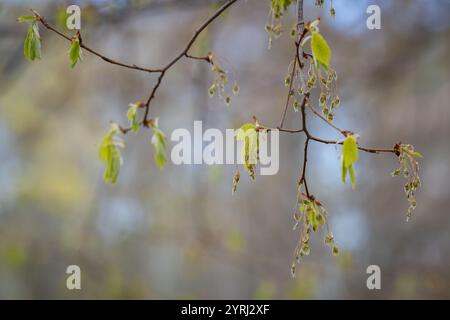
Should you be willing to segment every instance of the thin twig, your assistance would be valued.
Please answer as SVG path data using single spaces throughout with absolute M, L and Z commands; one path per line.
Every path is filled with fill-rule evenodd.
M 307 93 L 304 97 L 301 107 L 302 123 L 302 128 L 306 135 L 306 140 L 304 146 L 304 152 L 303 165 L 301 175 L 299 181 L 299 185 L 304 185 L 307 196 L 309 198 L 311 197 L 309 191 L 306 178 L 306 169 L 308 158 L 308 148 L 310 139 L 310 135 L 307 126 L 306 122 L 307 123 L 305 106 L 308 102 L 309 97 L 309 93 Z
M 190 55 L 189 51 L 200 34 L 229 7 L 239 0 L 229 0 L 223 5 L 210 17 L 197 29 L 182 51 L 164 67 L 159 69 L 151 69 L 138 66 L 134 64 L 131 65 L 114 60 L 102 54 L 87 46 L 80 41 L 80 47 L 107 62 L 116 65 L 126 68 L 152 73 L 159 73 L 156 84 L 154 85 L 146 102 L 143 106 L 145 110 L 143 118 L 138 124 L 148 127 L 149 123 L 148 119 L 150 106 L 151 101 L 155 98 L 157 90 L 158 90 L 167 71 L 181 59 L 184 57 L 195 60 L 203 60 L 211 64 L 212 62 L 212 55 L 210 54 L 204 57 L 198 57 Z M 33 10 L 32 11 L 45 28 L 55 33 L 68 41 L 72 41 L 72 38 L 64 34 L 48 23 L 45 17 L 42 16 L 37 12 Z M 125 134 L 131 130 L 131 128 L 121 128 L 121 131 Z
M 105 56 L 102 54 L 87 46 L 83 43 L 80 43 L 80 47 L 93 54 L 105 61 L 111 64 L 135 70 L 151 73 L 157 73 L 163 71 L 160 69 L 151 69 L 138 66 L 134 64 L 128 64 L 117 61 Z M 72 42 L 72 38 L 64 34 L 48 23 L 45 17 L 41 16 L 39 13 L 34 10 L 32 10 L 36 17 L 39 22 L 47 29 L 55 33 L 68 41 Z
M 295 50 L 294 62 L 291 74 L 290 75 L 290 82 L 289 89 L 284 108 L 281 118 L 279 128 L 283 127 L 289 105 L 293 86 L 295 75 L 297 64 L 302 69 L 304 65 L 299 57 L 301 55 L 299 54 L 302 40 L 306 36 L 307 30 L 304 26 L 303 11 L 303 0 L 299 0 L 297 10 L 298 8 L 298 13 L 297 20 L 298 18 L 297 27 L 297 40 L 295 44 L 296 49 Z
M 363 147 L 358 145 L 358 149 L 365 152 L 378 154 L 379 153 L 395 153 L 395 149 L 394 148 L 390 149 L 385 149 L 371 148 Z M 324 144 L 329 144 L 342 145 L 344 141 L 328 140 L 327 140 L 315 137 L 309 134 L 309 138 L 314 141 Z
M 193 36 L 188 42 L 183 50 L 162 69 L 159 77 L 158 78 L 157 82 L 151 91 L 151 93 L 145 104 L 145 112 L 143 120 L 143 124 L 147 125 L 148 121 L 148 117 L 150 105 L 151 101 L 155 98 L 156 92 L 160 86 L 163 79 L 167 71 L 174 65 L 183 57 L 199 60 L 204 60 L 208 62 L 208 63 L 212 63 L 212 59 L 210 55 L 204 58 L 193 57 L 188 53 L 192 46 L 195 42 L 198 37 L 207 27 L 225 11 L 238 0 L 229 0 L 223 5 L 209 18 L 195 31 Z
M 335 125 L 331 122 L 329 121 L 318 112 L 311 104 L 307 104 L 308 107 L 313 113 L 327 124 L 345 136 L 347 136 L 346 135 L 348 131 L 346 130 L 341 129 Z
M 297 65 L 297 58 L 296 60 L 297 53 L 295 57 L 294 56 L 294 61 L 292 69 L 290 76 L 290 80 L 289 89 L 287 96 L 286 101 L 282 115 L 279 127 L 281 128 L 283 127 L 287 112 L 287 110 L 289 106 L 290 100 L 292 93 L 295 74 L 296 69 Z

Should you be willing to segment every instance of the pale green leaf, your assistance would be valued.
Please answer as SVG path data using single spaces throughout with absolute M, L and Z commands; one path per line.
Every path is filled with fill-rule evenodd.
M 344 141 L 342 149 L 342 153 L 344 164 L 344 166 L 348 168 L 349 167 L 355 163 L 358 159 L 358 148 L 356 140 L 354 136 L 348 136 Z
M 356 185 L 356 174 L 353 165 L 358 159 L 358 147 L 356 139 L 354 136 L 348 136 L 344 141 L 342 149 L 341 162 L 341 179 L 345 184 L 347 174 L 349 174 L 353 189 Z
M 131 126 L 132 131 L 136 133 L 139 131 L 139 124 L 137 116 L 137 112 L 139 107 L 139 103 L 129 104 L 129 109 L 127 113 L 127 117 Z
M 24 15 L 19 17 L 18 16 L 17 21 L 21 23 L 24 22 L 30 21 L 34 21 L 36 20 L 36 16 L 32 15 Z
M 327 71 L 328 71 L 330 59 L 331 59 L 331 50 L 328 45 L 324 38 L 318 32 L 314 32 L 312 35 L 311 44 L 311 49 L 314 57 L 316 61 L 322 65 L 325 69 Z
M 157 167 L 161 170 L 163 169 L 167 161 L 166 150 L 166 138 L 163 132 L 158 128 L 157 123 L 156 123 L 152 125 L 153 132 L 152 143 L 154 147 L 154 160 Z
M 24 46 L 24 50 L 23 50 L 25 58 L 29 60 L 35 60 L 33 59 L 32 59 L 31 44 L 33 33 L 32 26 L 30 25 L 25 39 Z
M 33 61 L 36 59 L 40 59 L 41 57 L 41 44 L 39 32 L 39 28 L 37 23 L 33 21 L 29 26 L 25 40 L 24 45 L 24 54 L 25 58 L 31 61 Z
M 250 123 L 245 123 L 241 128 L 237 129 L 235 133 L 237 141 L 244 141 L 241 152 L 242 160 L 245 169 L 249 173 L 250 177 L 254 179 L 255 175 L 255 166 L 257 162 L 258 155 L 259 149 L 259 144 L 258 133 L 254 124 Z
M 81 49 L 80 42 L 78 38 L 76 38 L 72 40 L 71 49 L 70 47 L 69 55 L 72 69 L 73 68 L 74 68 L 78 61 L 81 61 L 82 50 Z
M 117 135 L 120 132 L 117 125 L 113 125 L 110 131 L 103 139 L 100 146 L 99 151 L 99 156 L 101 160 L 105 165 L 105 169 L 103 177 L 105 181 L 114 184 L 116 183 L 120 170 L 121 163 L 122 161 L 120 152 L 119 147 L 124 147 L 123 142 Z
M 332 250 L 333 256 L 338 256 L 339 254 L 339 248 L 335 245 L 334 245 Z
M 243 125 L 235 131 L 235 135 L 237 140 L 239 141 L 243 141 L 246 135 L 246 131 L 249 130 L 253 130 L 257 127 L 254 124 L 250 123 L 246 123 Z

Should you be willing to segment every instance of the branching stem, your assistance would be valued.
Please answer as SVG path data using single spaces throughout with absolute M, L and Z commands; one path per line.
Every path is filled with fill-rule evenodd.
M 316 116 L 322 120 L 328 125 L 346 137 L 353 132 L 339 128 L 316 111 L 310 102 L 310 93 L 308 92 L 303 94 L 303 100 L 301 104 L 301 128 L 293 130 L 284 128 L 284 123 L 292 94 L 292 90 L 295 76 L 296 68 L 298 67 L 302 69 L 304 65 L 303 59 L 310 59 L 314 57 L 311 54 L 304 52 L 301 43 L 309 30 L 305 26 L 303 10 L 303 0 L 297 0 L 297 32 L 298 36 L 295 43 L 295 55 L 292 70 L 290 76 L 289 92 L 286 101 L 281 117 L 280 125 L 276 128 L 282 132 L 291 133 L 301 133 L 305 134 L 306 138 L 304 146 L 303 164 L 298 182 L 299 186 L 303 185 L 304 186 L 307 197 L 312 199 L 314 198 L 309 192 L 306 176 L 308 156 L 308 149 L 310 141 L 326 144 L 335 144 L 333 145 L 343 144 L 343 141 L 322 139 L 314 136 L 310 133 L 307 127 L 307 118 L 306 107 Z M 396 153 L 395 147 L 391 149 L 366 148 L 358 145 L 358 149 L 365 152 L 377 154 L 380 153 Z M 269 128 L 264 129 L 271 130 Z
M 149 110 L 151 101 L 155 98 L 157 90 L 158 90 L 167 71 L 184 57 L 189 59 L 198 60 L 203 60 L 211 64 L 212 64 L 212 55 L 210 54 L 204 57 L 198 57 L 190 55 L 189 51 L 201 33 L 228 8 L 239 0 L 228 0 L 210 17 L 197 29 L 182 51 L 164 67 L 159 69 L 151 69 L 138 66 L 134 64 L 128 64 L 114 60 L 102 54 L 87 46 L 80 41 L 80 46 L 87 51 L 96 56 L 109 63 L 126 68 L 151 73 L 159 73 L 156 83 L 151 90 L 147 100 L 143 106 L 145 110 L 143 118 L 139 123 L 141 125 L 147 127 L 149 126 Z M 68 41 L 72 41 L 72 38 L 59 31 L 48 23 L 45 17 L 41 16 L 38 12 L 32 10 L 38 21 L 47 29 L 55 33 Z M 131 128 L 121 128 L 122 132 L 125 134 L 131 130 Z

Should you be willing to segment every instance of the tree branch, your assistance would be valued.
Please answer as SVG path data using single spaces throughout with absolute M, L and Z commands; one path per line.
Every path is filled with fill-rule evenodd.
M 81 49 L 82 48 L 94 55 L 109 63 L 126 68 L 145 72 L 152 73 L 157 73 L 163 71 L 160 69 L 151 69 L 138 66 L 134 64 L 128 64 L 117 61 L 107 57 L 91 48 L 80 42 Z M 55 33 L 61 37 L 71 42 L 72 42 L 72 38 L 66 35 L 59 31 L 48 23 L 45 17 L 41 16 L 39 13 L 34 10 L 32 10 L 36 17 L 39 22 L 47 29 Z
M 194 32 L 194 34 L 180 54 L 178 55 L 172 60 L 163 68 L 155 86 L 153 88 L 150 95 L 145 104 L 145 112 L 143 120 L 143 125 L 146 126 L 148 125 L 148 117 L 150 104 L 152 100 L 153 100 L 166 72 L 182 58 L 184 57 L 192 59 L 200 60 L 204 60 L 208 62 L 208 63 L 212 63 L 212 55 L 210 54 L 206 57 L 201 58 L 192 56 L 188 53 L 190 49 L 198 37 L 207 27 L 209 25 L 225 11 L 238 0 L 229 0 L 223 5 L 208 19 Z
M 307 104 L 308 107 L 313 113 L 315 115 L 322 120 L 327 124 L 345 136 L 348 131 L 346 130 L 341 129 L 335 125 L 331 122 L 329 121 L 324 117 L 316 110 L 314 108 L 311 104 Z
M 82 43 L 80 35 L 80 47 L 107 62 L 115 65 L 130 69 L 152 73 L 159 73 L 156 84 L 153 87 L 147 100 L 143 106 L 145 110 L 143 118 L 139 123 L 140 125 L 148 127 L 149 125 L 149 118 L 148 120 L 150 105 L 151 101 L 155 98 L 157 90 L 158 90 L 167 71 L 181 59 L 184 57 L 195 60 L 203 60 L 211 64 L 213 63 L 211 53 L 204 57 L 198 57 L 190 55 L 189 51 L 200 34 L 215 20 L 232 5 L 239 0 L 228 0 L 210 17 L 197 29 L 182 51 L 163 68 L 155 69 L 140 67 L 134 64 L 128 64 L 117 61 L 107 57 Z M 33 9 L 32 11 L 40 23 L 47 29 L 55 33 L 65 39 L 71 42 L 72 38 L 59 31 L 48 23 L 46 19 Z M 122 132 L 125 134 L 131 130 L 131 128 L 126 128 L 120 127 Z
M 297 5 L 297 11 L 298 15 L 297 16 L 297 40 L 295 43 L 296 49 L 294 58 L 294 62 L 292 70 L 290 77 L 290 84 L 285 106 L 282 115 L 280 122 L 279 128 L 283 127 L 289 105 L 296 69 L 298 63 L 299 68 L 303 69 L 303 64 L 299 57 L 300 45 L 307 32 L 308 31 L 304 28 L 303 7 L 303 0 L 298 0 Z
M 313 198 L 309 191 L 306 177 L 307 171 L 308 152 L 309 142 L 312 141 L 325 144 L 343 144 L 343 141 L 321 139 L 312 135 L 307 128 L 307 120 L 306 107 L 317 117 L 346 137 L 354 132 L 341 129 L 329 121 L 318 112 L 314 108 L 309 102 L 310 96 L 309 92 L 303 94 L 303 100 L 300 107 L 301 109 L 301 128 L 295 130 L 283 128 L 292 92 L 293 84 L 295 81 L 295 74 L 297 66 L 302 69 L 304 65 L 302 58 L 306 60 L 313 57 L 310 53 L 305 53 L 301 47 L 301 42 L 309 31 L 305 27 L 303 11 L 303 0 L 297 0 L 297 30 L 298 36 L 295 45 L 295 55 L 293 63 L 293 67 L 290 76 L 289 90 L 285 105 L 281 117 L 280 124 L 277 128 L 279 131 L 289 133 L 303 133 L 307 136 L 304 145 L 303 162 L 300 175 L 298 182 L 299 186 L 304 186 L 307 197 L 311 199 Z M 378 154 L 379 153 L 396 153 L 395 148 L 389 149 L 366 148 L 358 145 L 358 149 L 365 152 Z M 268 130 L 272 129 L 264 128 Z

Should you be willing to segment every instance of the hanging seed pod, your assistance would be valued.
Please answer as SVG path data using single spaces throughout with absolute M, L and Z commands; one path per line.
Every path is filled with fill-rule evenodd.
M 408 181 L 404 186 L 404 190 L 407 195 L 409 195 L 410 189 L 410 184 Z
M 215 94 L 216 90 L 216 86 L 214 83 L 209 89 L 209 96 L 212 98 Z
M 232 194 L 233 194 L 237 191 L 237 187 L 240 179 L 240 174 L 239 170 L 236 170 L 235 175 L 234 173 L 233 181 Z
M 297 29 L 295 25 L 291 30 L 291 33 L 290 34 L 292 38 L 295 38 L 297 34 Z
M 334 100 L 333 100 L 330 105 L 330 107 L 332 110 L 336 108 L 336 105 Z
M 231 97 L 230 96 L 226 96 L 225 100 L 227 108 L 228 107 L 229 107 L 231 103 Z
M 273 28 L 273 32 L 276 38 L 277 36 L 277 38 L 281 35 L 282 31 L 282 28 L 280 24 L 278 25 Z
M 409 170 L 407 168 L 406 166 L 403 172 L 404 177 L 407 178 L 409 177 Z
M 336 96 L 334 100 L 335 107 L 338 107 L 340 104 L 340 100 L 339 96 Z
M 295 112 L 298 112 L 299 110 L 299 103 L 297 99 L 295 99 L 293 104 L 293 108 Z
M 337 72 L 334 70 L 332 70 L 329 74 L 331 75 L 332 79 L 336 81 L 337 79 Z
M 302 247 L 301 252 L 301 254 L 305 255 L 303 256 L 308 256 L 310 253 L 310 248 L 308 244 L 304 244 Z
M 396 170 L 391 173 L 392 178 L 393 177 L 398 176 L 401 172 L 401 168 L 397 168 Z
M 289 74 L 287 77 L 286 75 L 284 82 L 286 87 L 289 87 L 291 82 L 291 78 Z
M 339 254 L 339 250 L 337 246 L 335 245 L 334 245 L 332 250 L 333 256 L 338 256 Z
M 413 181 L 413 189 L 414 191 L 417 190 L 417 189 L 420 185 L 420 180 L 417 176 Z
M 334 240 L 333 234 L 331 232 L 329 233 L 325 236 L 325 243 L 326 245 L 330 245 Z
M 304 244 L 308 244 L 309 242 L 309 235 L 307 234 L 305 234 L 302 239 L 302 241 Z
M 329 71 L 328 76 L 327 82 L 330 83 L 333 81 L 333 74 L 334 73 L 330 72 Z
M 323 93 L 321 93 L 319 99 L 320 106 L 321 105 L 325 105 L 327 99 L 325 94 Z
M 291 273 L 292 277 L 295 277 L 296 271 L 296 267 L 295 262 L 294 262 L 291 267 Z
M 237 81 L 234 82 L 233 91 L 233 93 L 236 97 L 239 93 L 239 87 Z

